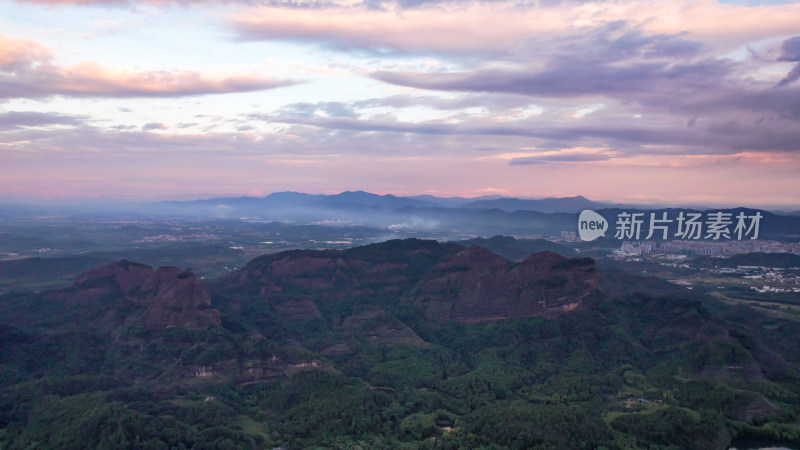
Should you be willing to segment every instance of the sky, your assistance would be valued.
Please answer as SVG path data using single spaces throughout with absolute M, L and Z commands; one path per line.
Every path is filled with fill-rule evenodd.
M 63 202 L 186 199 L 245 195 L 258 196 L 280 191 L 327 193 L 355 190 L 398 195 L 555 197 L 582 195 L 594 200 L 643 203 L 800 208 L 800 3 L 788 1 L 626 0 L 445 1 L 441 0 L 142 0 L 0 0 L 0 202 Z

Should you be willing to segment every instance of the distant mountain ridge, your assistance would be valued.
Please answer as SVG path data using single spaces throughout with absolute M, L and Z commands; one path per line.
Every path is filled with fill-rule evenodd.
M 577 196 L 573 197 L 535 199 L 503 198 L 487 200 L 479 200 L 467 203 L 461 206 L 465 208 L 486 209 L 495 208 L 509 212 L 513 212 L 519 210 L 523 210 L 550 213 L 576 213 L 586 209 L 598 209 L 611 206 L 611 204 L 592 201 L 582 196 Z
M 498 209 L 509 212 L 520 210 L 554 213 L 575 213 L 582 209 L 621 206 L 605 202 L 596 202 L 581 196 L 557 198 L 533 199 L 523 199 L 493 195 L 474 197 L 438 197 L 430 195 L 407 196 L 381 195 L 359 190 L 330 195 L 312 194 L 290 191 L 275 192 L 263 197 L 218 197 L 194 200 L 177 200 L 153 202 L 107 203 L 94 205 L 66 204 L 37 205 L 33 204 L 0 204 L 0 217 L 16 218 L 53 215 L 90 216 L 101 214 L 130 215 L 232 217 L 243 215 L 263 214 L 271 210 L 284 210 L 291 213 L 310 208 L 338 209 L 362 209 L 399 210 L 404 208 L 485 209 Z
M 314 205 L 324 206 L 341 205 L 398 209 L 407 207 L 424 208 L 458 208 L 481 209 L 499 209 L 510 213 L 519 210 L 549 213 L 575 213 L 585 209 L 595 209 L 613 207 L 632 207 L 636 206 L 592 201 L 582 196 L 536 199 L 522 199 L 513 197 L 485 196 L 472 198 L 462 197 L 445 198 L 428 195 L 405 197 L 390 194 L 382 195 L 360 191 L 346 191 L 335 195 L 308 194 L 288 191 L 275 193 L 262 197 L 249 197 L 219 198 L 191 201 L 173 201 L 167 203 L 178 206 L 195 204 L 200 205 L 240 207 L 258 205 L 268 207 L 292 207 Z
M 653 213 L 688 211 L 719 211 L 731 213 L 761 211 L 764 216 L 761 239 L 794 239 L 800 236 L 800 216 L 782 215 L 750 208 L 717 208 L 709 210 L 694 208 L 667 208 L 639 205 L 622 205 L 592 201 L 582 196 L 538 199 L 500 198 L 480 198 L 476 200 L 457 197 L 446 199 L 431 196 L 401 197 L 389 194 L 380 195 L 363 191 L 347 191 L 335 195 L 309 194 L 294 192 L 277 192 L 264 197 L 248 197 L 214 198 L 201 200 L 109 205 L 97 208 L 59 207 L 20 208 L 16 206 L 0 207 L 0 218 L 35 218 L 45 216 L 64 216 L 77 219 L 88 218 L 143 219 L 175 219 L 209 221 L 226 220 L 290 223 L 301 224 L 332 224 L 359 225 L 397 232 L 408 232 L 417 237 L 460 239 L 470 236 L 491 236 L 499 234 L 534 237 L 559 236 L 562 231 L 577 231 L 577 214 L 584 209 L 591 209 L 605 216 L 609 223 L 615 222 L 618 212 L 641 212 L 646 219 Z
M 649 204 L 628 204 L 591 200 L 581 195 L 566 197 L 528 198 L 508 197 L 497 195 L 488 195 L 473 197 L 441 197 L 430 195 L 400 196 L 389 194 L 382 195 L 359 190 L 330 194 L 313 194 L 291 191 L 278 191 L 262 197 L 241 196 L 237 197 L 217 197 L 193 200 L 176 200 L 149 202 L 104 202 L 95 204 L 67 203 L 42 204 L 0 203 L 0 218 L 30 217 L 53 215 L 91 216 L 105 213 L 119 215 L 176 215 L 232 217 L 238 214 L 249 214 L 277 209 L 294 211 L 305 208 L 367 208 L 387 210 L 400 210 L 406 208 L 425 208 L 490 210 L 495 209 L 507 212 L 526 211 L 545 213 L 577 213 L 585 209 L 605 209 L 609 208 L 647 210 L 656 210 L 669 208 L 665 205 Z M 780 215 L 795 216 L 800 215 L 800 210 L 779 210 L 769 207 L 762 208 Z M 698 210 L 727 209 L 686 204 L 688 205 L 668 207 Z

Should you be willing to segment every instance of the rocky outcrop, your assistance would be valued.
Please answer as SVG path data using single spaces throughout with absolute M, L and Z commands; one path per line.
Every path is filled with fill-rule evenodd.
M 186 326 L 190 328 L 201 328 L 220 325 L 220 313 L 212 307 L 209 294 L 205 286 L 199 282 L 191 271 L 182 271 L 173 267 L 161 267 L 140 287 L 139 296 L 142 301 L 147 307 L 144 317 L 145 326 L 150 329 L 162 329 L 172 326 Z
M 596 267 L 591 259 L 568 259 L 556 253 L 546 252 L 533 254 L 515 267 L 497 254 L 484 248 L 474 246 L 466 249 L 434 267 L 414 288 L 404 299 L 413 303 L 430 318 L 472 324 L 539 316 L 551 318 L 577 308 L 597 287 Z
M 407 239 L 384 242 L 340 251 L 328 250 L 323 251 L 295 250 L 261 256 L 252 260 L 241 270 L 232 274 L 214 285 L 215 293 L 225 300 L 227 307 L 234 311 L 241 309 L 241 305 L 257 299 L 266 303 L 272 311 L 284 318 L 293 321 L 308 321 L 322 316 L 318 308 L 327 302 L 349 302 L 361 298 L 398 298 L 418 281 L 424 272 L 445 257 L 456 253 L 461 247 L 455 245 L 416 239 Z
M 408 265 L 392 264 L 376 264 L 356 258 L 349 258 L 336 252 L 320 252 L 290 251 L 276 255 L 271 255 L 253 260 L 239 273 L 230 279 L 234 284 L 245 285 L 256 283 L 260 286 L 260 293 L 265 298 L 287 294 L 325 294 L 329 296 L 338 296 L 350 294 L 372 294 L 376 292 L 387 292 L 398 291 L 407 280 L 402 271 Z
M 277 314 L 291 321 L 307 321 L 325 316 L 319 310 L 336 310 L 341 308 L 324 306 L 336 302 L 376 305 L 388 312 L 396 302 L 409 302 L 429 318 L 473 324 L 537 316 L 554 317 L 577 308 L 598 286 L 595 264 L 590 258 L 568 259 L 554 252 L 535 253 L 516 265 L 486 248 L 474 246 L 467 248 L 451 244 L 411 239 L 402 241 L 393 241 L 340 251 L 291 251 L 255 258 L 240 271 L 231 275 L 214 287 L 233 311 L 246 301 L 262 300 Z M 376 340 L 389 339 L 378 332 Z M 328 320 L 341 320 L 345 317 L 327 317 Z
M 110 265 L 92 270 L 81 275 L 71 287 L 56 292 L 54 296 L 69 305 L 90 310 L 93 306 L 106 312 L 100 319 L 99 326 L 107 328 L 120 324 L 115 322 L 129 323 L 138 322 L 153 331 L 162 330 L 172 326 L 185 326 L 189 328 L 202 328 L 220 324 L 220 312 L 212 307 L 209 294 L 205 286 L 199 282 L 191 271 L 185 271 L 172 267 L 162 267 L 154 271 L 150 266 L 126 261 L 120 261 Z
M 344 320 L 341 327 L 342 331 L 354 337 L 364 338 L 369 342 L 379 345 L 394 345 L 407 344 L 419 348 L 425 348 L 430 346 L 422 339 L 408 326 L 390 316 L 380 308 L 374 307 L 368 307 Z
M 285 319 L 291 321 L 306 322 L 322 316 L 313 301 L 313 300 L 305 298 L 306 299 L 294 299 L 279 303 L 272 304 L 272 310 Z

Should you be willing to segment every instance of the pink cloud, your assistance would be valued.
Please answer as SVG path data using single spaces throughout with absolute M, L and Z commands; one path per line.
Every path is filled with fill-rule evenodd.
M 31 40 L 13 38 L 0 35 L 0 98 L 38 98 L 56 95 L 91 97 L 170 97 L 254 91 L 269 89 L 295 84 L 296 81 L 275 79 L 254 74 L 243 75 L 209 74 L 193 71 L 144 71 L 104 66 L 90 61 L 68 66 L 61 66 L 54 62 L 50 51 L 44 46 Z
M 485 5 L 477 3 L 450 5 L 440 5 L 438 9 L 378 10 L 355 8 L 330 7 L 323 10 L 264 7 L 250 9 L 227 16 L 229 24 L 245 39 L 259 40 L 290 39 L 314 41 L 335 47 L 364 49 L 380 51 L 388 50 L 408 52 L 415 51 L 441 51 L 461 53 L 504 53 L 523 43 L 525 37 L 534 33 L 551 31 L 565 26 L 563 19 L 557 20 L 557 11 L 552 9 L 538 10 L 535 15 L 517 13 L 508 5 Z
M 142 3 L 156 5 L 165 5 L 175 3 L 191 3 L 187 1 L 153 0 L 16 0 L 20 3 L 31 3 L 51 6 L 66 5 L 92 5 L 115 4 L 125 4 Z
M 50 51 L 43 45 L 33 40 L 14 38 L 0 35 L 0 69 L 5 70 L 13 70 L 22 67 L 30 66 L 35 62 L 49 59 L 51 55 Z
M 387 2 L 381 10 L 339 2 L 313 8 L 293 8 L 262 6 L 235 12 L 227 16 L 229 25 L 244 39 L 261 40 L 287 39 L 314 42 L 338 48 L 409 52 L 413 51 L 485 54 L 514 54 L 530 38 L 540 36 L 552 37 L 623 21 L 642 29 L 646 34 L 685 34 L 690 38 L 701 39 L 714 47 L 729 50 L 748 42 L 795 33 L 800 22 L 800 4 L 752 7 L 719 3 L 715 0 L 660 0 L 647 2 L 628 1 L 612 2 L 567 2 L 551 7 L 520 6 L 517 2 L 435 2 L 405 8 L 402 4 Z M 537 49 L 545 55 L 549 49 L 545 46 Z
M 7 168 L 0 180 L 0 193 L 9 198 L 47 197 L 42 188 L 73 197 L 89 195 L 155 197 L 241 195 L 254 189 L 264 192 L 291 190 L 318 192 L 337 192 L 360 189 L 386 193 L 436 191 L 444 195 L 491 193 L 501 192 L 510 195 L 590 195 L 594 198 L 613 201 L 658 200 L 758 204 L 795 204 L 799 187 L 797 157 L 781 152 L 746 152 L 728 155 L 643 155 L 586 163 L 553 160 L 541 164 L 509 165 L 510 158 L 530 156 L 533 150 L 512 151 L 532 142 L 527 137 L 428 135 L 419 138 L 400 133 L 330 133 L 326 130 L 306 131 L 302 140 L 288 134 L 228 133 L 173 134 L 168 131 L 150 132 L 136 131 L 118 132 L 81 126 L 71 128 L 40 129 L 22 128 L 0 132 L 0 167 Z M 471 149 L 477 145 L 490 143 L 510 147 L 507 154 Z M 607 149 L 574 148 L 572 154 L 611 154 Z

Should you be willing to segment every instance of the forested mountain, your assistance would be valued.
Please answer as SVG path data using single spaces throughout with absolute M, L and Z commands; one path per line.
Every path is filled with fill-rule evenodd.
M 744 306 L 725 306 L 708 295 L 627 272 L 599 267 L 589 258 L 569 258 L 547 250 L 512 262 L 482 247 L 407 238 L 343 250 L 296 250 L 257 257 L 237 271 L 216 280 L 200 280 L 190 271 L 121 261 L 88 271 L 67 288 L 34 292 L 14 292 L 0 298 L 0 448 L 401 448 L 726 448 L 735 436 L 756 436 L 800 441 L 800 323 L 758 313 Z

